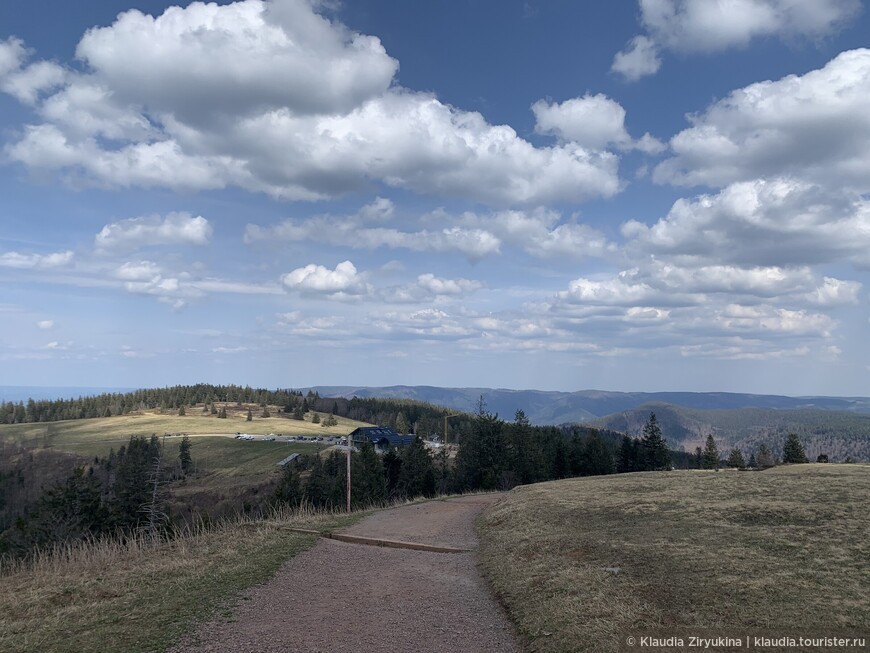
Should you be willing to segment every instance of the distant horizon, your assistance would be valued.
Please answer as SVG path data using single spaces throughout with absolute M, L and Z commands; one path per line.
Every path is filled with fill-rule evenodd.
M 590 387 L 573 390 L 545 390 L 530 387 L 520 388 L 473 385 L 457 385 L 447 386 L 428 384 L 416 384 L 396 383 L 384 385 L 343 384 L 285 385 L 269 385 L 245 383 L 214 383 L 200 381 L 192 383 L 177 383 L 135 386 L 102 386 L 8 385 L 0 385 L 0 402 L 35 400 L 67 399 L 109 393 L 124 393 L 150 389 L 194 385 L 201 383 L 212 385 L 234 385 L 259 389 L 274 389 L 307 390 L 313 388 L 357 388 L 376 389 L 396 387 L 450 389 L 462 390 L 469 389 L 515 392 L 533 392 L 571 394 L 587 392 L 597 392 L 619 394 L 715 394 L 784 397 L 796 399 L 811 398 L 870 399 L 870 395 L 790 394 L 771 392 L 745 392 L 725 390 L 614 390 Z M 34 390 L 39 390 L 36 396 L 23 394 Z M 56 394 L 49 396 L 49 391 Z

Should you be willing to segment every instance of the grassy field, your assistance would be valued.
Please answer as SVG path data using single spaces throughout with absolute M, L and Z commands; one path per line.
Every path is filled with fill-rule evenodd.
M 315 544 L 316 537 L 289 532 L 289 526 L 326 530 L 350 524 L 365 512 L 353 516 L 288 513 L 266 520 L 229 522 L 155 546 L 137 539 L 125 545 L 114 543 L 85 544 L 44 556 L 27 567 L 0 569 L 0 651 L 7 653 L 79 653 L 86 650 L 107 653 L 132 653 L 163 650 L 199 621 L 214 615 L 228 616 L 242 589 L 267 580 L 285 560 Z
M 312 453 L 324 450 L 328 446 L 320 443 L 289 443 L 285 441 L 246 441 L 233 438 L 236 432 L 264 435 L 272 433 L 294 436 L 343 436 L 365 423 L 337 417 L 337 426 L 325 427 L 311 422 L 311 412 L 301 421 L 279 417 L 256 417 L 246 422 L 247 406 L 240 407 L 228 406 L 228 419 L 202 414 L 202 407 L 188 408 L 185 416 L 148 411 L 122 416 L 45 423 L 0 425 L 0 443 L 14 443 L 21 457 L 32 450 L 77 454 L 79 462 L 104 456 L 128 442 L 131 436 L 171 435 L 165 438 L 165 464 L 171 466 L 177 458 L 181 432 L 191 436 L 194 473 L 185 481 L 173 483 L 170 488 L 172 511 L 179 516 L 189 517 L 199 509 L 206 509 L 216 516 L 225 516 L 242 509 L 246 503 L 257 504 L 263 488 L 279 474 L 278 462 L 292 453 Z M 258 415 L 263 410 L 258 406 L 252 406 L 253 415 Z M 275 416 L 277 408 L 270 409 Z
M 560 481 L 517 488 L 480 518 L 481 557 L 486 574 L 532 652 L 632 650 L 625 645 L 627 637 L 688 635 L 741 636 L 828 636 L 847 634 L 870 637 L 870 465 L 799 465 L 773 468 L 762 472 L 700 471 L 631 474 Z
M 110 446 L 117 446 L 129 440 L 130 436 L 137 435 L 145 436 L 184 433 L 191 434 L 220 434 L 233 435 L 238 432 L 260 435 L 279 433 L 286 435 L 326 436 L 345 435 L 365 423 L 338 417 L 338 426 L 326 427 L 312 423 L 310 413 L 301 421 L 280 417 L 263 418 L 256 416 L 261 409 L 253 406 L 254 419 L 250 422 L 245 421 L 246 409 L 230 412 L 227 419 L 219 419 L 215 416 L 201 414 L 201 407 L 187 409 L 187 415 L 181 416 L 151 411 L 112 417 L 42 423 L 0 425 L 0 439 L 31 447 L 51 447 L 63 450 L 76 451 L 76 447 L 104 443 L 107 451 Z M 273 409 L 272 414 L 276 415 L 277 409 Z

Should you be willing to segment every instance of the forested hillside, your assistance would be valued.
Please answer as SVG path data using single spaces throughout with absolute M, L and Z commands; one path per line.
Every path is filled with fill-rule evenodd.
M 781 456 L 783 443 L 788 432 L 798 435 L 810 459 L 814 460 L 821 454 L 827 455 L 832 462 L 843 462 L 847 460 L 863 461 L 870 460 L 870 415 L 813 409 L 779 409 L 747 408 L 728 410 L 700 410 L 665 404 L 651 403 L 592 421 L 595 426 L 638 435 L 651 411 L 655 411 L 671 447 L 691 452 L 697 447 L 703 447 L 707 435 L 712 435 L 722 451 L 736 446 L 747 456 L 764 444 L 777 456 Z

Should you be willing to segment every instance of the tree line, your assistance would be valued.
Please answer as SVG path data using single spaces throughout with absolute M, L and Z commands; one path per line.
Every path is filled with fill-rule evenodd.
M 352 503 L 356 506 L 414 497 L 482 490 L 507 490 L 518 485 L 573 477 L 609 474 L 617 472 L 617 447 L 622 434 L 581 426 L 561 428 L 532 426 L 522 410 L 516 412 L 514 422 L 507 422 L 488 412 L 481 400 L 477 414 L 469 418 L 469 425 L 454 459 L 449 458 L 447 447 L 441 447 L 433 456 L 419 435 L 410 446 L 378 456 L 369 442 L 351 454 Z M 293 505 L 305 502 L 319 508 L 334 509 L 344 507 L 346 500 L 346 454 L 335 452 L 324 460 L 317 456 L 301 456 L 286 466 L 274 494 L 274 501 Z M 654 447 L 654 468 L 669 468 L 670 454 L 652 415 L 653 424 L 659 439 Z

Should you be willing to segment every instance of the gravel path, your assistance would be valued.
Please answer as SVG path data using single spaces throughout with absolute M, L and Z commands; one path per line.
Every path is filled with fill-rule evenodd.
M 455 652 L 504 653 L 519 652 L 509 621 L 491 596 L 476 567 L 474 553 L 445 554 L 367 546 L 322 539 L 313 548 L 289 560 L 268 583 L 249 590 L 230 621 L 215 621 L 201 625 L 196 634 L 175 648 L 171 653 L 330 653 L 334 652 L 393 653 Z M 498 499 L 498 495 L 479 495 L 402 507 L 379 512 L 343 532 L 357 535 L 473 549 L 478 545 L 472 522 L 484 506 Z

